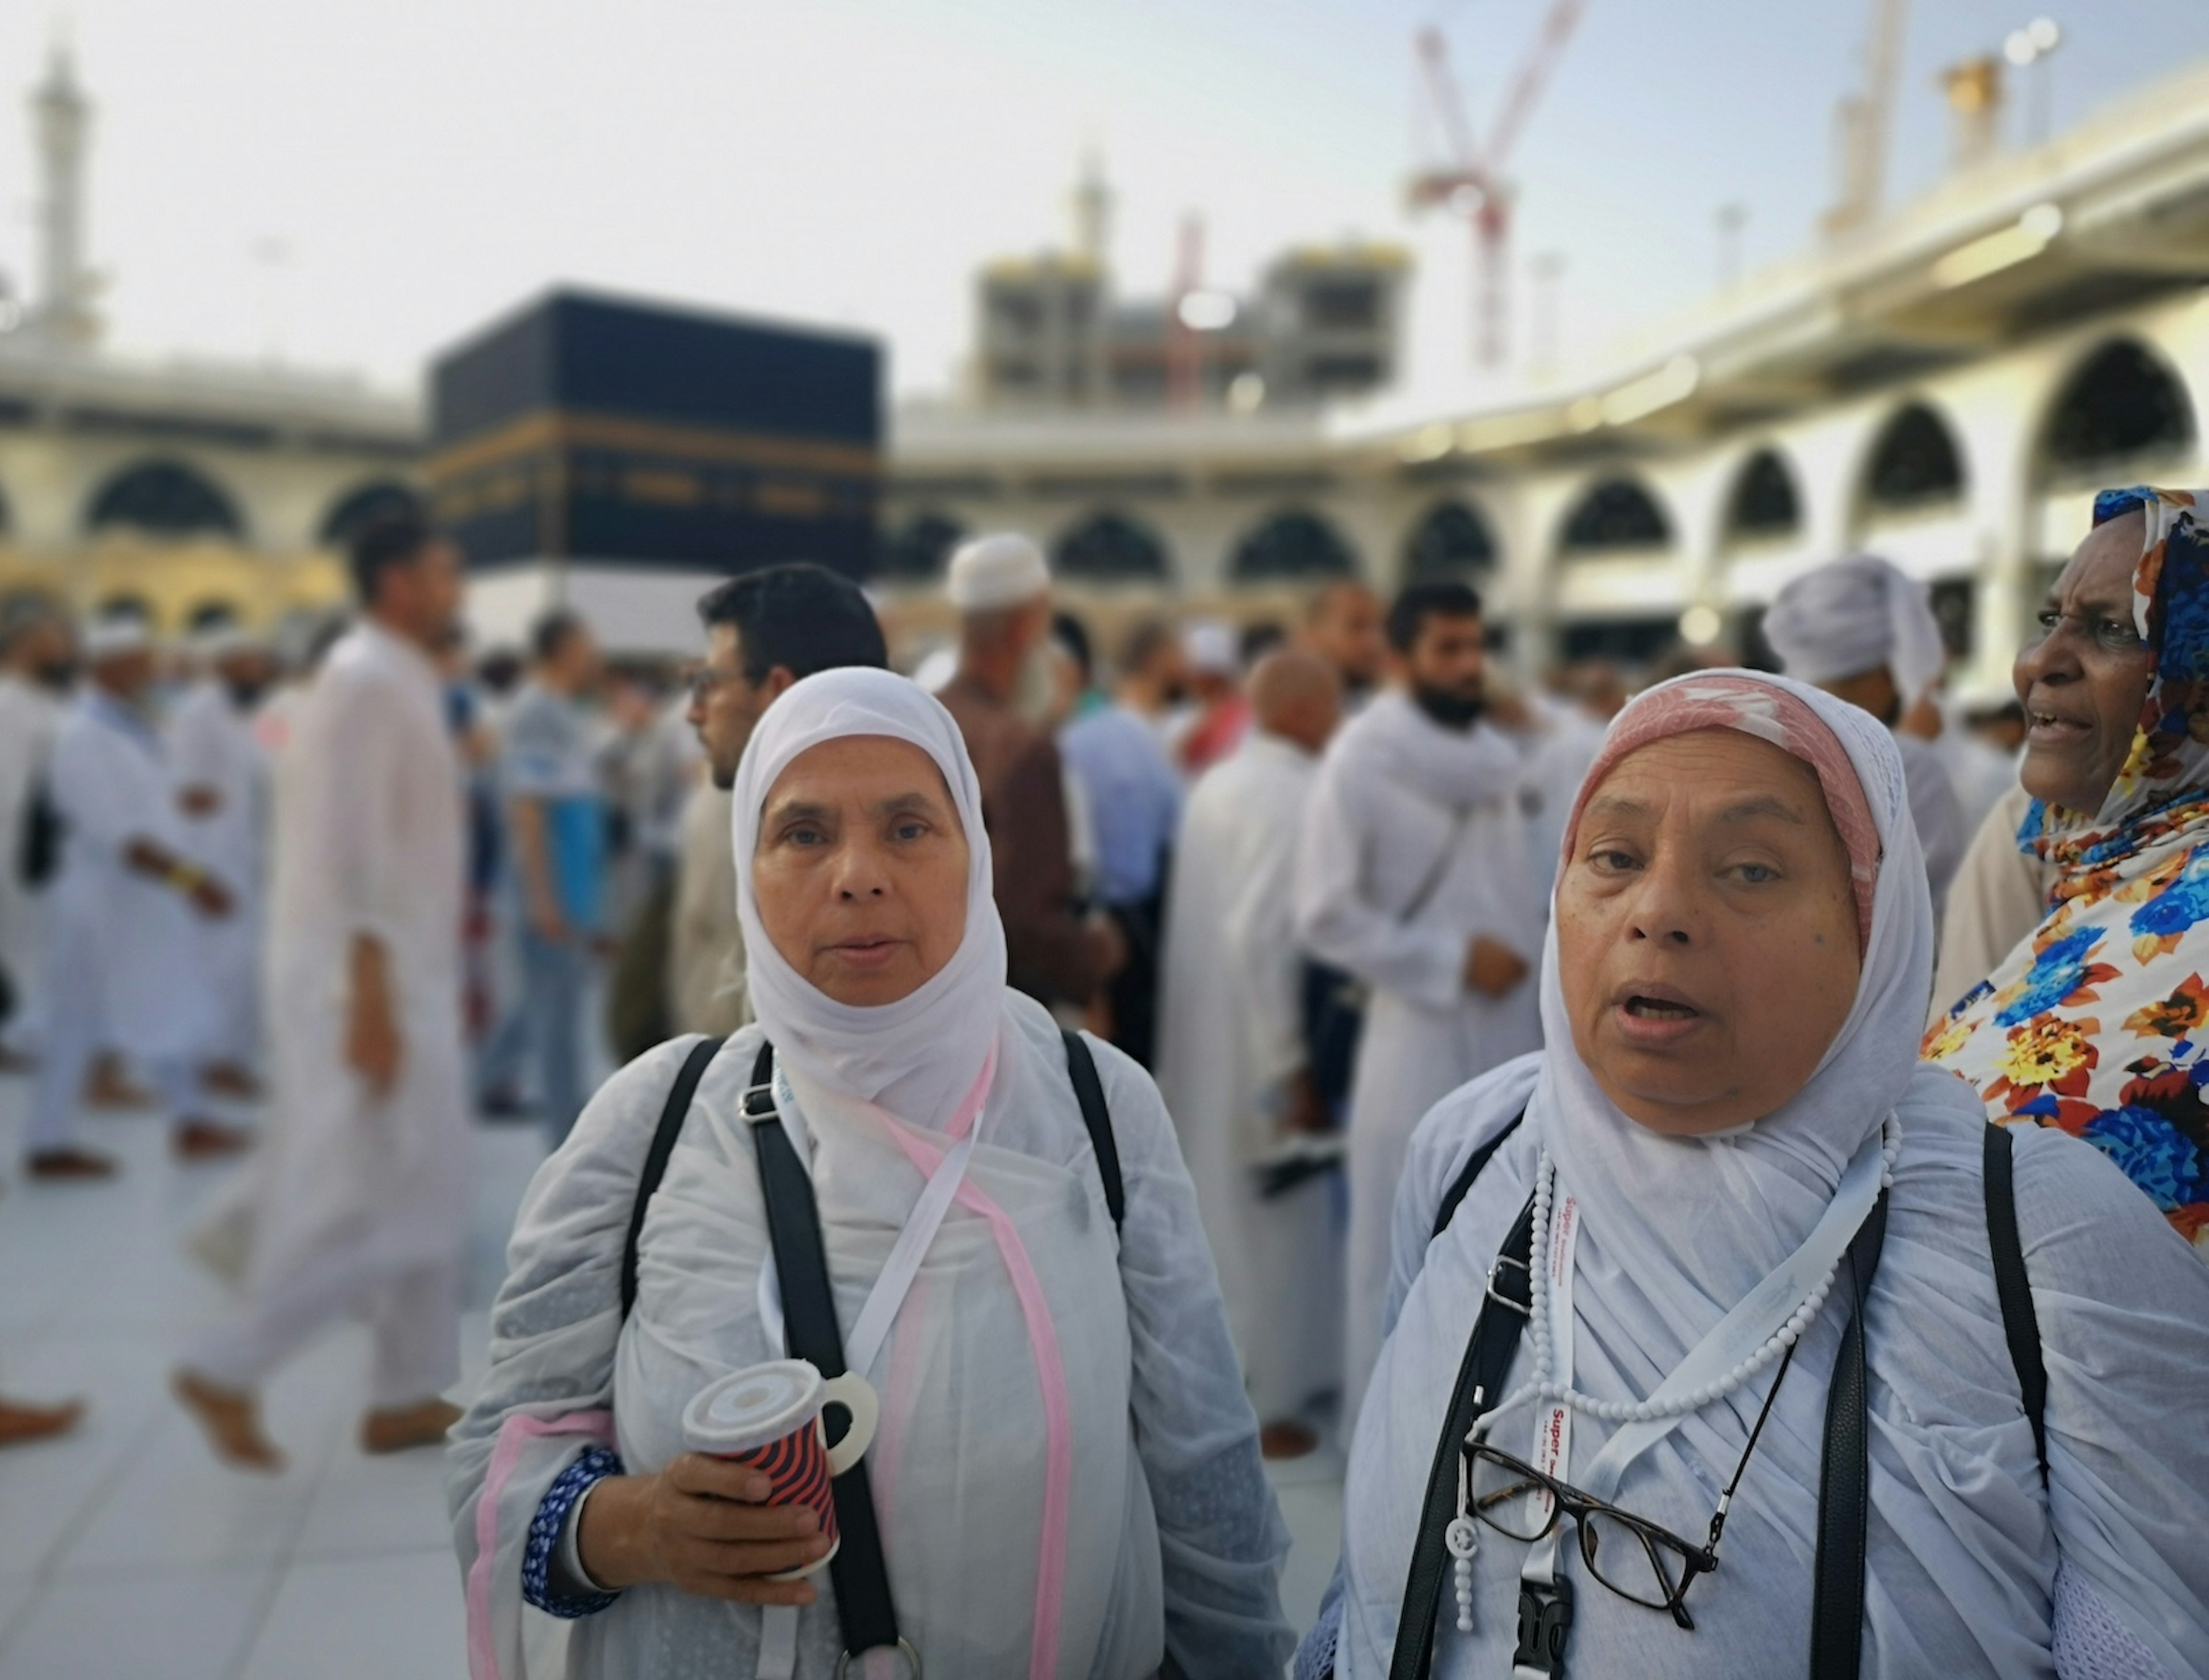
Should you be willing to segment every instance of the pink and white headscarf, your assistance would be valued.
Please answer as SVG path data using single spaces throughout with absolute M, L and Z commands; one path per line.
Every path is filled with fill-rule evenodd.
M 1622 759 L 1653 741 L 1701 729 L 1733 729 L 1774 745 L 1808 765 L 1817 775 L 1828 811 L 1850 857 L 1862 955 L 1869 940 L 1881 849 L 1879 835 L 1861 780 L 1843 743 L 1806 697 L 1809 692 L 1779 679 L 1719 670 L 1684 677 L 1648 691 L 1618 714 L 1583 781 L 1564 831 L 1563 855 L 1569 860 L 1583 808 L 1592 794 Z

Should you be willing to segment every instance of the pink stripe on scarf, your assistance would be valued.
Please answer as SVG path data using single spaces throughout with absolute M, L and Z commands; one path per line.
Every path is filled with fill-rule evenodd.
M 1062 1356 L 1039 1278 L 1010 1215 L 969 1181 L 963 1180 L 955 1199 L 986 1220 L 1018 1299 L 1033 1353 L 1046 1419 L 1046 1460 L 1042 1543 L 1031 1649 L 1029 1680 L 1049 1680 L 1055 1672 L 1062 1607 L 1071 1475 L 1070 1405 Z M 916 1134 L 897 1118 L 877 1107 L 889 1133 L 925 1179 L 948 1151 L 933 1140 Z M 986 1101 L 996 1063 L 994 1046 L 975 1089 L 947 1127 L 947 1135 L 955 1142 L 973 1125 Z
M 501 1680 L 490 1623 L 490 1589 L 498 1538 L 498 1503 L 526 1443 L 533 1438 L 582 1434 L 610 1447 L 613 1441 L 613 1413 L 609 1410 L 596 1410 L 545 1419 L 521 1413 L 510 1414 L 502 1424 L 489 1464 L 476 1515 L 477 1555 L 469 1569 L 466 1585 L 467 1648 L 472 1680 Z

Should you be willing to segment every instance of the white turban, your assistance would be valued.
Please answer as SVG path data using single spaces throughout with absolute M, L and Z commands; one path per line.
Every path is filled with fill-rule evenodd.
M 134 614 L 113 614 L 93 619 L 86 627 L 82 638 L 85 657 L 93 661 L 149 650 L 153 645 L 150 628 L 144 619 Z
M 1183 656 L 1189 667 L 1201 673 L 1231 677 L 1237 674 L 1239 663 L 1237 639 L 1232 627 L 1224 621 L 1206 620 L 1189 626 L 1183 636 Z
M 1905 710 L 1917 703 L 1938 678 L 1945 663 L 1945 652 L 1926 586 L 1876 555 L 1858 555 L 1835 561 L 1799 578 L 1782 590 L 1763 621 L 1763 631 L 1789 676 L 1814 686 L 1887 667 Z
M 981 537 L 956 549 L 949 563 L 947 588 L 950 605 L 962 613 L 996 610 L 1020 605 L 1049 593 L 1051 579 L 1043 553 L 1031 539 L 1019 533 L 1005 532 Z

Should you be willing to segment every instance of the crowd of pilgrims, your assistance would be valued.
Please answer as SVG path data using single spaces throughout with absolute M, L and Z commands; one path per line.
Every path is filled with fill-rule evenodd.
M 280 1471 L 256 1395 L 277 1365 L 338 1317 L 365 1317 L 376 1351 L 361 1441 L 374 1452 L 446 1443 L 474 1680 L 545 1668 L 536 1611 L 569 1623 L 559 1671 L 589 1676 L 2209 1676 L 2209 524 L 2183 492 L 2109 491 L 2017 652 L 2014 703 L 1958 705 L 1925 586 L 1875 555 L 1835 559 L 1782 589 L 1761 626 L 1776 675 L 1682 646 L 1641 672 L 1590 661 L 1514 692 L 1466 584 L 1327 585 L 1289 622 L 1123 622 L 1109 651 L 1055 594 L 1042 551 L 1014 533 L 962 546 L 945 584 L 956 639 L 903 676 L 860 590 L 804 564 L 743 573 L 705 594 L 690 673 L 604 659 L 581 619 L 549 613 L 521 656 L 466 648 L 454 549 L 419 519 L 382 519 L 356 542 L 357 614 L 281 655 L 232 622 L 165 648 L 134 618 L 70 624 L 33 603 L 8 621 L 0 704 L 0 939 L 9 1056 L 36 1067 L 25 1177 L 96 1182 L 117 1169 L 78 1140 L 86 1103 L 157 1103 L 186 1161 L 251 1150 L 190 1239 L 234 1298 L 179 1342 L 173 1389 L 227 1462 Z M 871 1443 L 820 1511 L 700 1443 L 690 1403 L 719 1377 L 796 1354 L 874 1395 Z M 517 1216 L 480 1389 L 454 1407 L 469 1125 L 533 1116 L 551 1150 Z M 1341 1560 L 1315 1628 L 1290 1629 L 1277 1590 L 1288 1540 L 1262 1466 L 1332 1443 L 1346 1456 Z M 0 1402 L 0 1445 L 67 1429 L 75 1408 Z M 594 1039 L 625 1066 L 589 1095 Z

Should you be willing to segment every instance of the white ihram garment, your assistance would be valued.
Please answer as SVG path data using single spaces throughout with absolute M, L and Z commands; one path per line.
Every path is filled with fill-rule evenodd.
M 29 808 L 35 787 L 45 771 L 65 702 L 51 691 L 13 672 L 0 674 L 0 967 L 15 989 L 15 1011 L 5 1024 L 5 1036 L 12 1048 L 33 1048 L 44 1025 L 41 992 L 44 962 L 42 930 L 47 892 L 32 887 L 21 874 L 22 849 Z
M 271 1125 L 250 1183 L 252 1227 L 243 1310 L 201 1335 L 187 1356 L 194 1370 L 231 1386 L 251 1386 L 318 1325 L 350 1307 L 367 1310 L 378 1332 L 374 1403 L 396 1406 L 436 1393 L 457 1376 L 457 1274 L 468 1195 L 468 1113 L 462 1043 L 461 928 L 464 836 L 460 764 L 445 721 L 439 675 L 420 649 L 370 621 L 340 641 L 297 706 L 278 773 L 267 970 Z M 397 1086 L 385 1099 L 372 1097 L 344 1058 L 350 951 L 361 934 L 381 943 L 403 1047 Z
M 1300 844 L 1296 897 L 1298 933 L 1309 951 L 1369 987 L 1350 1102 L 1350 1203 L 1344 1380 L 1345 1419 L 1352 1419 L 1381 1342 L 1389 1265 L 1391 1209 L 1409 1138 L 1422 1116 L 1448 1091 L 1541 1041 L 1532 969 L 1541 945 L 1540 903 L 1528 889 L 1527 831 L 1514 797 L 1521 769 L 1516 749 L 1485 724 L 1460 733 L 1436 725 L 1407 696 L 1393 692 L 1378 699 L 1331 741 L 1306 812 Z M 1464 982 L 1467 951 L 1478 935 L 1515 951 L 1529 966 L 1529 977 L 1500 999 L 1473 993 Z
M 148 718 L 93 687 L 66 714 L 55 739 L 49 774 L 51 799 L 63 825 L 62 854 L 44 927 L 49 1017 L 29 1142 L 34 1151 L 69 1143 L 85 1073 L 98 1050 L 119 1050 L 148 1074 L 173 1119 L 190 1095 L 186 1070 L 208 1034 L 210 1015 L 192 965 L 195 913 L 175 888 L 129 867 L 124 858 L 134 842 L 147 840 L 173 851 L 180 849 L 179 824 L 160 737 Z
M 1184 1673 L 1232 1680 L 1277 1676 L 1289 1650 L 1274 1585 L 1287 1537 L 1268 1491 L 1194 1200 L 1165 1112 L 1147 1075 L 1109 1046 L 1094 1049 L 1126 1179 L 1126 1227 L 1116 1234 L 1056 1028 L 1042 1005 L 1009 990 L 976 777 L 949 714 L 914 684 L 877 670 L 841 669 L 805 678 L 774 704 L 748 746 L 732 800 L 739 896 L 757 1023 L 737 1034 L 707 1069 L 641 1231 L 636 1306 L 621 1317 L 617 1275 L 640 1169 L 688 1041 L 655 1049 L 609 1081 L 533 1183 L 515 1227 L 484 1389 L 454 1434 L 448 1491 L 466 1583 L 472 1680 L 516 1680 L 527 1672 L 522 1566 L 540 1503 L 588 1440 L 611 1442 L 629 1472 L 653 1472 L 683 1449 L 682 1412 L 708 1381 L 784 1353 L 760 1302 L 770 1239 L 743 1096 L 763 1040 L 795 1099 L 777 1105 L 812 1180 L 840 1327 L 855 1352 L 857 1321 L 954 1133 L 976 1139 L 963 1180 L 866 1375 L 882 1397 L 879 1426 L 865 1457 L 900 1624 L 932 1676 L 1147 1680 L 1170 1650 Z M 809 746 L 854 735 L 884 735 L 920 746 L 944 775 L 969 843 L 966 929 L 950 962 L 908 997 L 877 1008 L 838 1005 L 792 971 L 760 927 L 750 872 L 761 803 L 780 771 Z M 796 1618 L 648 1584 L 574 1623 L 563 1673 L 590 1680 L 671 1680 L 707 1672 L 750 1680 L 767 1647 L 793 1653 L 797 1680 L 831 1680 L 843 1647 L 828 1573 Z
M 1492 1260 L 1528 1197 L 1543 1149 L 1581 1209 L 1574 1293 L 1574 1386 L 1601 1401 L 1640 1401 L 1818 1221 L 1848 1158 L 1893 1111 L 1903 1129 L 1883 1251 L 1866 1305 L 1870 1473 L 1863 1673 L 1899 1680 L 2209 1674 L 2209 1551 L 2201 1545 L 2209 1455 L 2196 1395 L 2209 1356 L 2209 1280 L 2191 1252 L 2105 1156 L 2050 1128 L 2015 1131 L 2017 1212 L 2049 1378 L 2046 1416 L 2052 1495 L 2043 1492 L 1992 1280 L 1981 1173 L 1984 1113 L 1966 1085 L 1914 1058 L 1934 952 L 1933 924 L 1899 762 L 1887 734 L 1864 713 L 1790 683 L 1844 746 L 1884 848 L 1856 1002 L 1809 1083 L 1782 1108 L 1750 1126 L 1702 1138 L 1666 1138 L 1634 1125 L 1608 1101 L 1574 1050 L 1550 939 L 1541 981 L 1549 1047 L 1456 1093 L 1419 1128 L 1397 1210 L 1393 1323 L 1351 1451 L 1345 1495 L 1345 1587 L 1314 1644 L 1340 1610 L 1338 1680 L 1375 1680 L 1387 1673 L 1430 1467 Z M 1827 1402 L 1846 1292 L 1837 1288 L 1803 1337 L 1727 1517 L 1718 1573 L 1695 1584 L 1693 1633 L 1591 1582 L 1568 1533 L 1561 1571 L 1580 1578 L 1568 1673 L 1748 1680 L 1805 1671 Z M 1773 1377 L 1768 1373 L 1696 1413 L 1633 1461 L 1612 1497 L 1629 1511 L 1700 1539 Z M 1474 1565 L 1475 1633 L 1460 1635 L 1445 1605 L 1436 1647 L 1436 1680 L 1508 1673 L 1524 1545 L 1484 1529 Z M 1526 1119 L 1495 1154 L 1442 1237 L 1429 1241 L 1440 1199 L 1470 1155 L 1524 1109 Z M 1563 1478 L 1576 1482 L 1614 1426 L 1577 1412 Z M 1496 1416 L 1496 1444 L 1526 1455 L 1532 1407 Z M 1526 1337 L 1505 1381 L 1514 1389 L 1532 1369 Z
M 1252 1169 L 1277 1144 L 1290 1082 L 1307 1064 L 1302 1013 L 1304 958 L 1293 925 L 1297 839 L 1318 765 L 1315 756 L 1284 738 L 1255 730 L 1235 753 L 1201 777 L 1189 796 L 1174 855 L 1159 1008 L 1158 1083 L 1177 1130 L 1220 1276 L 1221 1287 L 1255 1408 L 1263 1421 L 1293 1419 L 1313 1396 L 1339 1386 L 1343 1250 L 1328 1179 L 1317 1176 L 1269 1200 L 1259 1197 Z
M 227 918 L 203 922 L 196 933 L 203 982 L 210 993 L 215 1016 L 207 1051 L 211 1059 L 244 1065 L 253 1059 L 258 1046 L 259 970 L 266 865 L 263 834 L 268 807 L 267 756 L 254 732 L 252 715 L 238 705 L 221 681 L 208 677 L 192 686 L 169 717 L 166 735 L 173 777 L 180 795 L 190 789 L 211 791 L 219 802 L 204 816 L 184 812 L 181 830 L 186 855 L 215 877 L 232 894 L 233 911 Z

